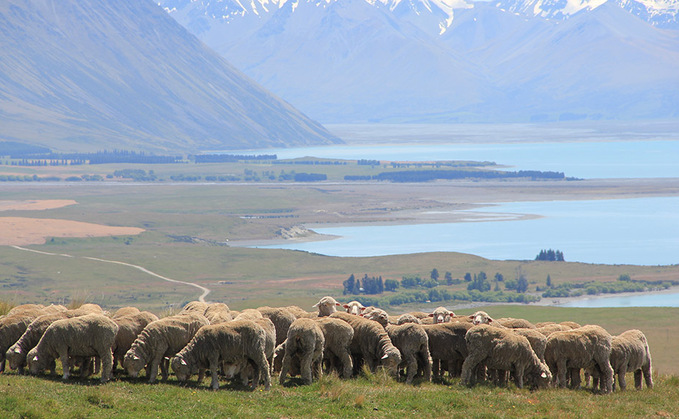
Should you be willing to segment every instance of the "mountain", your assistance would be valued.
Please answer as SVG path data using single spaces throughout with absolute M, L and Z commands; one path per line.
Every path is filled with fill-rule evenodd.
M 336 123 L 361 122 L 513 122 L 600 119 L 678 118 L 679 112 L 679 25 L 675 24 L 679 0 L 503 0 L 492 2 L 470 2 L 459 0 L 254 0 L 250 2 L 193 0 L 160 0 L 160 4 L 178 21 L 255 80 L 319 121 Z
M 61 1 L 51 0 L 6 0 L 0 3 L 0 118 L 1 124 L 0 139 L 43 145 L 57 151 L 92 151 L 106 149 L 141 150 L 155 152 L 195 152 L 201 150 L 257 148 L 330 143 L 340 141 L 321 126 L 244 75 L 178 24 L 151 0 L 104 2 L 96 0 Z

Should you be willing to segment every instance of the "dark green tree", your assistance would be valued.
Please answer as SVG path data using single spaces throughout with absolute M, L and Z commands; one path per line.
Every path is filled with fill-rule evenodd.
M 517 281 L 516 291 L 519 293 L 525 293 L 528 289 L 528 280 L 524 277 L 526 276 L 521 275 Z
M 400 285 L 398 281 L 393 279 L 386 279 L 384 282 L 384 287 L 386 291 L 396 291 L 399 287 Z
M 550 275 L 548 274 L 546 279 L 546 283 L 547 287 L 551 288 L 552 286 L 552 281 Z
M 434 280 L 434 281 L 438 281 L 439 277 L 439 273 L 437 269 L 435 268 L 431 270 L 430 277 L 430 278 Z

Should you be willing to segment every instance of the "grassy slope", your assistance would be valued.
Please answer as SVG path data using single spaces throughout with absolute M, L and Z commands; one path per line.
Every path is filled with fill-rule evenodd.
M 5 374 L 0 376 L 0 415 L 4 417 L 208 417 L 415 417 L 562 417 L 566 416 L 596 418 L 621 417 L 676 417 L 679 413 L 679 378 L 665 376 L 656 378 L 656 386 L 652 390 L 617 392 L 611 395 L 595 395 L 587 390 L 545 390 L 533 392 L 513 388 L 495 388 L 481 385 L 471 389 L 460 387 L 457 379 L 440 383 L 421 383 L 411 387 L 378 373 L 349 381 L 327 376 L 310 386 L 280 386 L 274 379 L 271 391 L 248 391 L 222 383 L 222 388 L 215 392 L 208 389 L 205 382 L 198 388 L 192 382 L 186 387 L 179 386 L 172 379 L 167 383 L 150 385 L 142 381 L 119 380 L 99 387 L 94 380 L 61 382 L 57 377 L 30 377 Z

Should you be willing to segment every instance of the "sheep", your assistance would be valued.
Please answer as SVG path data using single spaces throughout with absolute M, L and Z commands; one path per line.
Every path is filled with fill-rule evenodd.
M 79 307 L 72 310 L 78 316 L 89 314 L 107 314 L 103 308 L 97 304 L 91 303 L 85 303 Z
M 43 308 L 42 311 L 43 314 L 52 314 L 62 312 L 64 312 L 68 310 L 66 306 L 60 305 L 50 304 L 50 305 Z
M 167 380 L 168 372 L 164 358 L 172 356 L 181 350 L 193 337 L 200 328 L 209 324 L 208 320 L 200 314 L 187 312 L 183 314 L 168 317 L 149 323 L 142 331 L 124 356 L 123 366 L 131 377 L 136 378 L 140 370 L 145 367 L 150 384 L 156 381 L 159 365 L 163 380 Z
M 57 358 L 61 359 L 64 380 L 68 379 L 70 374 L 69 357 L 98 357 L 102 364 L 101 377 L 100 381 L 104 383 L 109 380 L 112 368 L 112 348 L 118 328 L 115 322 L 102 314 L 90 314 L 68 319 L 57 320 L 49 326 L 36 346 L 28 353 L 29 368 L 31 373 L 35 375 L 43 371 Z
M 282 307 L 276 308 L 265 306 L 257 309 L 264 317 L 270 319 L 273 323 L 276 329 L 276 346 L 280 345 L 287 337 L 287 333 L 290 326 L 297 318 L 287 309 Z
M 159 320 L 157 316 L 147 311 L 139 311 L 136 313 L 118 317 L 114 315 L 113 319 L 118 326 L 118 331 L 116 335 L 113 347 L 113 370 L 119 365 L 123 367 L 124 356 L 131 347 L 133 343 L 145 327 L 150 323 Z
M 342 305 L 342 307 L 346 309 L 347 313 L 355 315 L 359 315 L 367 308 L 360 303 L 361 302 L 356 301 L 352 301 L 350 302 Z
M 235 320 L 231 322 L 213 325 L 208 325 L 201 328 L 185 347 L 174 356 L 171 361 L 172 368 L 178 380 L 184 383 L 194 372 L 199 372 L 199 381 L 202 376 L 201 371 L 209 368 L 211 372 L 211 388 L 216 391 L 219 387 L 218 370 L 220 363 L 227 364 L 227 378 L 231 378 L 233 370 L 230 366 L 246 366 L 251 362 L 255 364 L 257 369 L 256 378 L 253 382 L 253 387 L 258 386 L 259 374 L 263 374 L 266 391 L 270 389 L 270 375 L 268 362 L 265 355 L 266 333 L 264 329 L 251 320 Z
M 14 307 L 9 310 L 6 314 L 6 316 L 10 316 L 19 314 L 39 316 L 39 315 L 43 314 L 44 306 L 41 304 L 23 304 Z
M 6 361 L 6 353 L 10 347 L 16 343 L 35 318 L 31 315 L 15 314 L 0 318 L 0 373 L 4 372 Z
M 515 375 L 515 382 L 518 388 L 523 388 L 525 376 L 531 380 L 532 387 L 546 387 L 552 377 L 547 365 L 538 358 L 525 337 L 514 333 L 510 330 L 495 327 L 485 324 L 481 324 L 471 327 L 465 337 L 469 353 L 462 366 L 462 372 L 461 385 L 473 386 L 473 372 L 478 365 L 484 364 L 489 368 L 498 370 L 513 371 Z
M 228 306 L 223 303 L 212 303 L 207 306 L 203 314 L 211 324 L 216 324 L 231 321 L 237 314 L 232 313 Z
M 545 352 L 545 359 L 555 379 L 560 387 L 565 388 L 567 375 L 571 376 L 571 387 L 579 387 L 579 371 L 576 378 L 573 369 L 590 368 L 598 368 L 602 376 L 601 388 L 604 393 L 610 393 L 612 389 L 612 378 L 613 372 L 610 361 L 612 336 L 600 326 L 589 325 L 566 331 L 558 331 L 549 335 Z
M 205 312 L 209 305 L 207 303 L 200 301 L 191 301 L 186 304 L 182 309 L 182 311 L 186 311 L 200 313 L 198 314 L 204 315 Z
M 325 296 L 317 303 L 313 307 L 318 309 L 318 317 L 323 317 L 331 315 L 333 313 L 337 312 L 337 306 L 341 306 L 341 304 L 337 302 L 334 298 L 329 296 Z
M 553 333 L 559 331 L 565 331 L 572 330 L 568 327 L 560 324 L 552 323 L 554 324 L 549 324 L 543 325 L 533 330 L 535 330 L 547 337 Z
M 535 329 L 536 327 L 535 325 L 527 320 L 523 319 L 511 318 L 501 318 L 496 320 L 496 322 L 503 326 L 507 328 L 518 329 Z
M 544 353 L 546 348 L 547 338 L 546 336 L 535 329 L 526 328 L 519 328 L 511 330 L 515 333 L 521 335 L 527 338 L 532 348 L 538 357 L 542 362 L 545 362 Z
M 76 315 L 71 309 L 69 311 L 51 314 L 42 315 L 29 324 L 26 330 L 16 342 L 6 351 L 6 358 L 9 362 L 10 368 L 21 373 L 26 365 L 26 358 L 29 351 L 35 347 L 46 330 L 54 321 L 75 317 Z
M 318 323 L 313 319 L 303 319 L 296 319 L 289 328 L 285 346 L 285 353 L 283 358 L 282 367 L 279 379 L 280 384 L 284 384 L 292 364 L 299 364 L 300 373 L 304 384 L 311 384 L 314 375 L 318 377 L 322 375 L 321 365 L 325 343 L 324 335 Z
M 354 366 L 354 370 L 356 373 L 362 361 L 366 363 L 371 372 L 375 372 L 378 364 L 382 363 L 385 367 L 392 375 L 396 375 L 398 366 L 401 362 L 401 355 L 397 348 L 392 343 L 383 327 L 378 323 L 359 316 L 355 316 L 344 312 L 335 312 L 329 317 L 338 318 L 348 323 L 354 330 L 354 337 L 352 341 L 351 348 Z
M 243 309 L 235 318 L 234 316 L 234 320 L 255 320 L 264 318 L 264 317 L 261 313 L 261 312 L 255 309 Z
M 412 323 L 421 324 L 421 321 L 416 317 L 411 314 L 407 313 L 398 317 L 396 323 L 397 325 L 401 325 L 407 323 Z
M 113 314 L 111 318 L 114 319 L 131 315 L 137 314 L 141 312 L 137 307 L 127 306 L 129 307 L 124 307 L 120 308 Z
M 465 337 L 468 330 L 472 327 L 471 323 L 447 322 L 448 323 L 422 325 L 428 337 L 430 354 L 432 359 L 432 370 L 434 379 L 442 376 L 442 371 L 444 368 L 443 362 L 448 370 L 450 376 L 456 376 L 460 374 L 462 364 L 468 353 Z
M 409 314 L 421 320 L 430 317 L 430 316 L 431 313 L 427 313 L 419 311 L 412 311 L 405 314 Z
M 635 378 L 635 386 L 637 390 L 642 390 L 642 376 L 646 383 L 647 388 L 653 388 L 651 358 L 650 351 L 646 337 L 640 330 L 633 329 L 624 332 L 619 335 L 612 338 L 610 360 L 613 371 L 617 376 L 621 391 L 626 390 L 626 378 L 625 376 L 628 371 L 633 371 Z M 598 386 L 599 371 L 596 367 L 590 370 L 594 378 L 594 389 Z M 615 390 L 615 380 L 612 384 L 612 389 Z
M 353 362 L 351 356 L 350 346 L 354 336 L 354 330 L 349 324 L 339 319 L 327 317 L 323 317 L 315 320 L 321 329 L 325 339 L 324 352 L 323 356 L 330 368 L 336 367 L 338 362 L 341 364 L 341 370 L 337 368 L 343 378 L 350 378 L 353 371 Z
M 574 329 L 582 327 L 581 325 L 575 322 L 571 321 L 564 321 L 559 323 L 560 325 L 568 327 L 572 329 Z
M 485 311 L 478 311 L 468 317 L 472 320 L 473 325 L 486 324 L 490 324 L 494 323 L 494 319 L 489 316 Z M 496 324 L 492 324 L 495 326 L 503 327 L 502 325 Z
M 293 305 L 289 306 L 283 307 L 293 314 L 296 318 L 313 318 L 318 317 L 316 313 L 309 312 L 296 305 Z
M 406 370 L 406 384 L 411 384 L 418 371 L 423 371 L 425 381 L 430 381 L 432 369 L 430 356 L 428 336 L 422 325 L 414 323 L 407 323 L 402 325 L 387 325 L 386 330 L 392 342 L 401 354 L 403 363 Z
M 388 319 L 389 317 L 385 310 L 380 309 L 376 309 L 362 316 L 365 318 L 374 321 L 386 328 L 389 323 Z
M 432 312 L 434 313 L 429 314 L 429 317 L 433 318 L 433 323 L 436 324 L 440 323 L 449 322 L 454 314 L 452 311 L 450 311 L 444 307 L 438 307 Z

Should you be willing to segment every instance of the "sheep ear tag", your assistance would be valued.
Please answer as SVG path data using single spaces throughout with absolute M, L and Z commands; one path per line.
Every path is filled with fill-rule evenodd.
M 38 356 L 37 355 L 33 357 L 33 361 L 38 361 Z
M 388 358 L 388 354 L 385 354 L 381 359 L 383 360 Z
M 19 348 L 15 348 L 14 353 L 19 354 L 21 353 L 21 349 Z
M 187 364 L 185 360 L 184 359 L 180 359 L 180 362 L 181 364 L 186 366 Z
M 139 360 L 140 358 L 138 356 L 134 355 L 133 358 L 133 360 Z
M 547 378 L 547 376 L 546 372 L 542 372 L 541 377 L 543 378 Z

